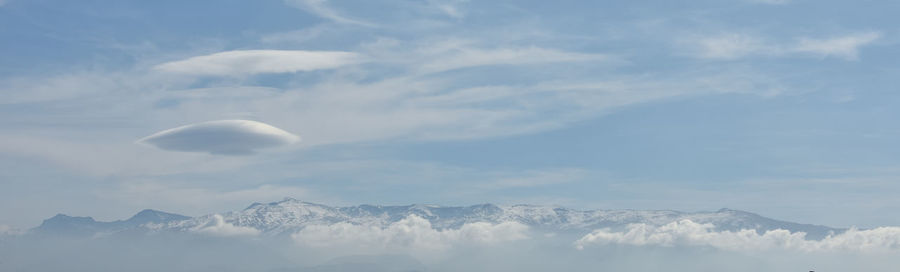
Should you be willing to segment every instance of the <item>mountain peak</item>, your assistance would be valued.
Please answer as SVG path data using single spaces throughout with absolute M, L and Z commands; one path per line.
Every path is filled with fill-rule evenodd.
M 97 222 L 91 217 L 84 217 L 70 216 L 65 214 L 59 213 L 54 216 L 48 219 L 44 220 L 44 224 L 48 223 L 59 222 Z
M 34 229 L 39 232 L 50 233 L 77 234 L 89 233 L 93 230 L 93 226 L 99 223 L 91 217 L 75 217 L 66 215 L 61 213 L 43 221 L 41 225 Z
M 139 225 L 149 223 L 159 223 L 171 221 L 184 220 L 190 218 L 190 217 L 177 214 L 168 213 L 156 210 L 150 209 L 146 209 L 139 212 L 127 220 L 124 221 L 130 224 Z

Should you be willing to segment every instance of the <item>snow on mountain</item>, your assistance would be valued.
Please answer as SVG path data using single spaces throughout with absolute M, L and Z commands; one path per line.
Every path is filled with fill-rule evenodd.
M 149 210 L 144 211 L 125 221 L 98 222 L 89 217 L 73 217 L 58 215 L 47 220 L 32 231 L 77 234 L 88 234 L 94 232 L 114 232 L 137 228 L 152 231 L 194 231 L 213 225 L 257 230 L 264 235 L 288 235 L 312 225 L 329 225 L 341 223 L 379 227 L 383 228 L 411 216 L 415 216 L 428 220 L 435 229 L 455 229 L 469 223 L 484 222 L 493 223 L 518 222 L 537 230 L 587 232 L 600 228 L 623 228 L 630 224 L 644 223 L 658 226 L 685 219 L 700 223 L 714 224 L 718 230 L 731 230 L 752 229 L 760 232 L 776 229 L 784 229 L 793 232 L 806 232 L 809 238 L 820 239 L 833 232 L 840 232 L 844 230 L 822 226 L 794 223 L 771 219 L 747 212 L 725 209 L 714 212 L 696 212 L 692 213 L 663 210 L 598 210 L 582 211 L 560 207 L 525 205 L 501 206 L 486 204 L 461 207 L 446 207 L 431 205 L 385 206 L 377 205 L 364 205 L 349 207 L 334 207 L 287 198 L 283 201 L 268 203 L 255 203 L 243 210 L 195 217 L 189 217 Z

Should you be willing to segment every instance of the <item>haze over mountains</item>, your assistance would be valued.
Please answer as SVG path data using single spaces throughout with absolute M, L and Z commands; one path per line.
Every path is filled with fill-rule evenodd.
M 599 268 L 622 271 L 658 271 L 665 268 L 680 271 L 807 271 L 817 267 L 840 271 L 862 268 L 877 271 L 891 261 L 900 247 L 900 228 L 884 227 L 867 230 L 837 228 L 776 220 L 749 212 L 729 209 L 706 212 L 685 212 L 665 210 L 579 210 L 554 206 L 485 204 L 457 207 L 426 205 L 389 206 L 365 205 L 338 207 L 286 198 L 282 201 L 252 204 L 242 210 L 192 217 L 146 209 L 127 219 L 109 222 L 60 214 L 47 219 L 39 226 L 22 233 L 0 235 L 0 271 L 258 271 L 263 272 L 344 271 L 578 271 Z

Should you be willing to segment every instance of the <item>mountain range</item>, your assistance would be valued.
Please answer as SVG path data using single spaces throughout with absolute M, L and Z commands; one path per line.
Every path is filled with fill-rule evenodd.
M 517 222 L 538 230 L 557 232 L 573 232 L 586 233 L 599 228 L 622 228 L 630 224 L 641 223 L 658 226 L 685 219 L 700 223 L 713 224 L 717 230 L 735 231 L 745 229 L 752 229 L 761 233 L 768 230 L 783 229 L 793 232 L 806 232 L 809 239 L 821 239 L 832 233 L 839 233 L 846 230 L 824 226 L 796 223 L 772 219 L 748 212 L 729 209 L 723 209 L 712 212 L 686 212 L 663 210 L 580 210 L 551 206 L 521 205 L 503 206 L 488 204 L 458 207 L 450 207 L 431 205 L 384 206 L 380 205 L 363 205 L 347 207 L 335 207 L 287 198 L 282 201 L 267 203 L 254 203 L 243 210 L 192 217 L 153 210 L 144 210 L 129 219 L 110 222 L 99 222 L 90 217 L 76 217 L 59 214 L 43 221 L 41 225 L 30 230 L 31 234 L 90 236 L 128 232 L 146 233 L 153 232 L 185 232 L 213 224 L 218 220 L 236 227 L 256 229 L 261 235 L 273 236 L 290 234 L 312 225 L 328 225 L 340 223 L 378 227 L 382 228 L 411 216 L 415 216 L 428 220 L 434 229 L 456 229 L 468 223 L 485 222 L 492 223 Z

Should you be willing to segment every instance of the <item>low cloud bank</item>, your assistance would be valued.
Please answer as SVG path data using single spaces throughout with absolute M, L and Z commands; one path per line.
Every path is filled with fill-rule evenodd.
M 384 227 L 355 225 L 348 223 L 338 223 L 330 225 L 319 225 L 309 226 L 291 236 L 299 244 L 312 247 L 332 247 L 347 246 L 362 247 L 371 249 L 424 250 L 440 250 L 447 249 L 455 245 L 490 245 L 502 242 L 521 240 L 529 238 L 527 234 L 528 227 L 520 223 L 514 222 L 507 222 L 496 224 L 482 222 L 465 224 L 458 229 L 435 229 L 428 220 L 415 216 L 411 216 Z
M 880 252 L 900 250 L 900 227 L 882 227 L 869 230 L 851 229 L 843 233 L 831 235 L 821 240 L 806 240 L 806 233 L 800 232 L 791 233 L 790 231 L 781 229 L 767 231 L 761 234 L 749 229 L 738 231 L 714 231 L 715 226 L 711 224 L 700 224 L 685 219 L 658 227 L 646 224 L 637 224 L 629 225 L 624 231 L 613 231 L 609 229 L 598 229 L 584 236 L 575 242 L 575 246 L 579 249 L 592 246 L 620 244 L 624 245 L 673 247 L 678 246 L 703 246 L 732 251 L 760 251 L 777 249 L 808 252 Z

